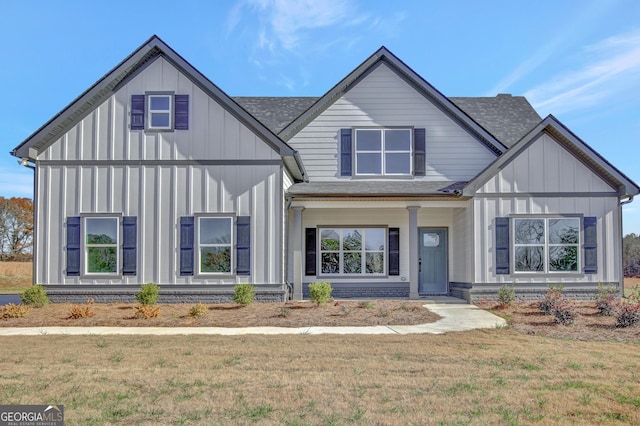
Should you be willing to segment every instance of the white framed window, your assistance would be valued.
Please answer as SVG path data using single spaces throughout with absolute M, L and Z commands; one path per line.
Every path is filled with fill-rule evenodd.
M 515 273 L 545 273 L 552 272 L 569 273 L 581 271 L 580 244 L 581 219 L 577 217 L 543 218 L 513 218 L 513 252 L 515 269 Z
M 319 259 L 321 275 L 386 275 L 387 241 L 386 228 L 356 228 L 347 227 L 343 228 L 319 228 Z
M 153 130 L 167 130 L 173 128 L 173 95 L 169 94 L 149 94 L 147 98 L 148 111 L 147 115 L 148 123 L 148 129 Z
M 227 216 L 203 216 L 198 218 L 197 242 L 198 248 L 197 256 L 198 274 L 217 274 L 228 275 L 232 274 L 234 265 L 233 246 L 234 237 L 233 230 L 234 218 Z
M 398 175 L 412 175 L 412 129 L 355 129 L 355 175 Z
M 84 235 L 84 269 L 85 275 L 118 275 L 120 268 L 120 258 L 119 254 L 120 238 L 120 234 L 119 217 L 84 217 L 83 229 Z

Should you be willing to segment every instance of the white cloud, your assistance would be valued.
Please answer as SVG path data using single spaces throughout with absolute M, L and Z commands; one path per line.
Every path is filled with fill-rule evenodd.
M 349 0 L 247 0 L 242 5 L 246 6 L 259 15 L 258 47 L 272 49 L 278 47 L 288 50 L 294 49 L 300 45 L 300 41 L 305 32 L 315 29 L 328 27 L 345 22 L 353 10 L 353 6 Z M 228 18 L 228 25 L 237 26 L 238 6 L 235 6 Z
M 613 36 L 593 45 L 585 47 L 580 54 L 584 59 L 582 66 L 555 77 L 551 80 L 528 91 L 525 95 L 537 110 L 558 114 L 586 108 L 606 102 L 613 102 L 615 97 L 626 96 L 632 92 L 637 93 L 640 88 L 640 28 L 627 34 Z

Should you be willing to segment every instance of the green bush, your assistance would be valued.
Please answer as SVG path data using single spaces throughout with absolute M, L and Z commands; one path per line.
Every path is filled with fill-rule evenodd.
M 232 299 L 234 302 L 243 306 L 247 306 L 253 302 L 255 298 L 255 289 L 253 285 L 249 284 L 241 284 L 234 286 L 234 293 Z
M 498 291 L 497 295 L 500 306 L 504 307 L 511 306 L 515 299 L 515 290 L 513 286 L 509 286 L 504 283 Z
M 134 297 L 136 301 L 142 305 L 147 306 L 156 304 L 159 297 L 159 285 L 152 283 L 142 284 L 140 291 L 136 293 Z
M 316 282 L 309 284 L 309 299 L 317 304 L 318 306 L 325 303 L 328 303 L 331 299 L 332 288 L 330 282 Z
M 41 307 L 45 305 L 51 303 L 46 293 L 44 286 L 40 285 L 35 285 L 23 291 L 20 296 L 22 302 L 27 305 L 31 305 L 35 307 Z

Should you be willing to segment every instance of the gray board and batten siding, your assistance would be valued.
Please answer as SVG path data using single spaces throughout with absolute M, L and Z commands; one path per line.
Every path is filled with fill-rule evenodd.
M 159 56 L 99 105 L 94 110 L 38 155 L 37 182 L 38 213 L 36 221 L 39 230 L 37 242 L 38 262 L 34 279 L 37 283 L 70 286 L 94 286 L 96 296 L 107 286 L 137 285 L 144 283 L 217 285 L 217 291 L 241 282 L 256 284 L 260 290 L 277 291 L 279 299 L 283 298 L 282 223 L 284 173 L 282 157 L 256 133 L 163 57 Z M 138 217 L 137 273 L 132 276 L 120 276 L 107 278 L 67 276 L 64 246 L 66 218 L 95 213 Z M 221 213 L 252 218 L 251 246 L 254 254 L 251 258 L 250 276 L 210 277 L 180 275 L 179 255 L 180 241 L 179 218 L 202 213 Z M 190 109 L 190 127 L 188 131 L 150 132 L 129 129 L 131 96 L 159 89 L 189 95 Z M 65 293 L 61 287 L 51 287 L 51 291 Z

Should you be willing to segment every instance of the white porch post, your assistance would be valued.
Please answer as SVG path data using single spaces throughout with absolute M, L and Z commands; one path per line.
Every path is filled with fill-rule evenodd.
M 418 299 L 419 295 L 418 293 L 419 283 L 419 271 L 418 267 L 419 257 L 418 249 L 419 245 L 418 238 L 418 228 L 417 213 L 420 208 L 419 206 L 407 206 L 407 210 L 409 211 L 409 266 L 410 299 Z
M 303 296 L 302 288 L 303 268 L 302 270 L 303 262 L 302 241 L 303 235 L 302 212 L 305 208 L 300 206 L 296 206 L 291 208 L 293 211 L 293 223 L 291 231 L 291 241 L 293 252 L 292 260 L 293 272 L 293 285 L 294 283 L 293 296 L 293 300 L 302 300 Z

